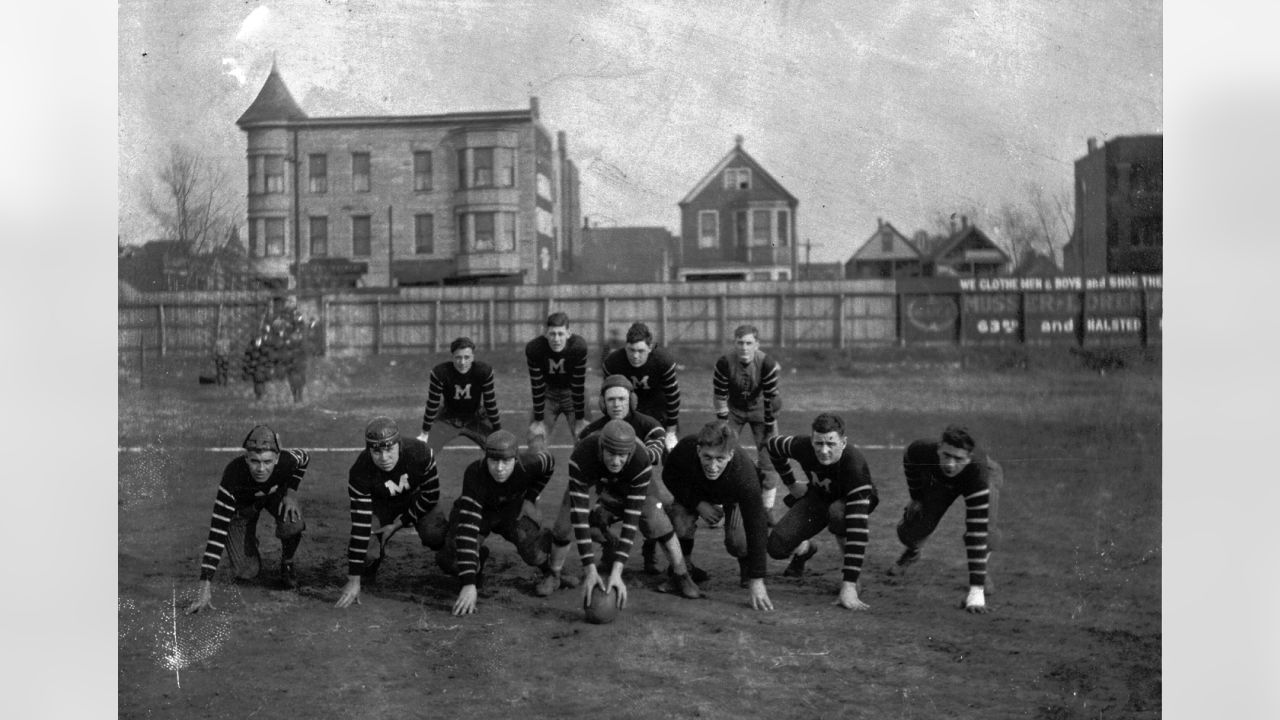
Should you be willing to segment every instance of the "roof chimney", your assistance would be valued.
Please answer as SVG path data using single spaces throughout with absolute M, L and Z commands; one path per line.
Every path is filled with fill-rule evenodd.
M 967 229 L 968 227 L 967 215 L 961 215 L 961 229 Z
M 583 217 L 583 229 L 587 229 L 590 227 L 589 222 L 589 216 L 585 215 Z
M 883 222 L 882 218 L 878 217 L 877 220 L 877 225 L 878 229 L 883 227 Z
M 539 100 L 537 96 L 530 96 L 530 112 L 533 119 L 536 120 L 540 119 L 540 115 Z
M 741 147 L 743 144 L 745 139 L 743 135 L 738 134 L 734 136 L 735 144 L 737 147 Z
M 1087 140 L 1087 144 L 1088 152 L 1093 153 L 1097 148 L 1097 141 L 1095 137 L 1089 137 Z

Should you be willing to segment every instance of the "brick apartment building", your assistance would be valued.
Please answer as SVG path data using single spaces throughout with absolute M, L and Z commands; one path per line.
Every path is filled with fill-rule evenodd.
M 478 283 L 555 284 L 574 248 L 580 214 L 577 169 L 567 156 L 564 132 L 558 133 L 558 151 L 540 119 L 536 96 L 527 109 L 400 116 L 309 117 L 296 103 L 274 64 L 259 94 L 236 123 L 247 134 L 249 262 L 251 271 L 265 287 L 374 287 Z
M 1064 248 L 1064 269 L 1069 274 L 1097 275 L 1139 273 L 1162 273 L 1163 257 L 1162 219 L 1163 135 L 1118 136 L 1099 146 L 1093 137 L 1087 141 L 1088 153 L 1075 161 L 1075 225 L 1073 238 Z

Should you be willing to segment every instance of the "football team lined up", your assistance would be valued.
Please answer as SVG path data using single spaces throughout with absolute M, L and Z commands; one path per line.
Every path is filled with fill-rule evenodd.
M 735 329 L 733 350 L 716 360 L 712 377 L 715 420 L 680 438 L 680 391 L 676 363 L 642 322 L 631 325 L 624 346 L 603 355 L 598 419 L 588 425 L 585 394 L 588 348 L 561 311 L 547 317 L 545 332 L 525 346 L 533 403 L 524 453 L 515 434 L 501 428 L 492 367 L 475 359 L 475 342 L 460 336 L 450 346 L 451 359 L 431 369 L 420 435 L 404 437 L 391 417 L 374 417 L 364 428 L 365 447 L 349 470 L 350 528 L 347 581 L 336 604 L 341 609 L 360 602 L 361 583 L 374 581 L 388 542 L 402 528 L 413 527 L 442 570 L 457 577 L 460 589 L 452 614 L 475 613 L 492 533 L 512 542 L 523 561 L 541 572 L 533 593 L 546 598 L 562 588 L 579 588 L 590 617 L 593 591 L 604 592 L 617 609 L 625 607 L 629 591 L 621 576 L 637 540 L 641 540 L 645 574 L 660 575 L 656 551 L 660 547 L 668 565 L 658 591 L 696 600 L 709 575 L 692 563 L 696 525 L 723 526 L 725 550 L 738 561 L 740 584 L 754 610 L 774 610 L 765 585 L 768 558 L 789 561 L 783 575 L 798 577 L 819 549 L 815 537 L 828 528 L 842 556 L 842 580 L 834 604 L 853 610 L 869 609 L 859 597 L 861 571 L 869 538 L 868 521 L 880 499 L 863 454 L 850 443 L 841 416 L 824 412 L 812 420 L 809 435 L 778 435 L 780 365 L 759 348 L 759 330 L 748 324 Z M 190 614 L 212 607 L 212 578 L 225 552 L 237 580 L 260 574 L 256 524 L 263 509 L 272 515 L 281 544 L 280 581 L 283 588 L 297 588 L 293 559 L 306 528 L 297 496 L 310 460 L 304 449 L 282 449 L 275 431 L 259 424 L 244 438 L 243 453 L 226 466 L 217 492 L 195 600 L 187 607 Z M 995 517 L 1003 471 L 961 426 L 949 425 L 937 440 L 912 441 L 902 457 L 909 501 L 895 530 L 904 549 L 887 574 L 900 579 L 920 557 L 922 547 L 957 496 L 964 496 L 969 591 L 961 606 L 971 613 L 987 613 L 986 596 L 993 591 L 986 565 L 996 540 Z M 440 447 L 459 434 L 478 444 L 483 455 L 463 470 L 460 494 L 447 513 L 440 506 L 441 482 L 435 460 Z M 537 505 L 557 466 L 546 442 L 561 414 L 572 428 L 567 487 L 554 520 L 543 522 Z M 749 459 L 739 447 L 739 432 L 749 425 L 757 457 Z M 583 569 L 579 577 L 563 572 L 572 544 Z M 778 481 L 786 488 L 785 512 L 774 515 Z

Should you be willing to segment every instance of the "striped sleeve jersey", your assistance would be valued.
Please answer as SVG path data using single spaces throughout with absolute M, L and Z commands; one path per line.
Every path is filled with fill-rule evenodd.
M 348 490 L 350 506 L 351 532 L 348 547 L 348 575 L 357 575 L 362 573 L 373 526 L 373 517 L 377 516 L 379 525 L 389 524 L 399 517 L 405 527 L 413 527 L 419 519 L 431 511 L 439 503 L 440 490 L 437 468 L 432 451 L 426 444 L 416 439 L 402 436 L 400 440 L 400 456 L 395 466 L 389 471 L 384 471 L 375 465 L 368 450 L 363 450 L 350 470 Z
M 543 421 L 547 388 L 570 389 L 574 416 L 578 420 L 585 417 L 585 384 L 588 351 L 586 341 L 580 335 L 571 334 L 563 351 L 553 352 L 545 336 L 540 336 L 529 342 L 524 349 L 530 377 L 532 400 L 532 412 L 534 421 Z
M 252 477 L 244 454 L 233 460 L 225 467 L 216 495 L 207 541 L 201 564 L 200 580 L 210 580 L 214 576 L 228 540 L 228 531 L 233 516 L 237 511 L 268 499 L 278 502 L 288 490 L 297 490 L 306 472 L 309 462 L 309 455 L 302 449 L 286 449 L 281 452 L 276 466 L 266 482 L 258 483 Z
M 595 561 L 589 525 L 590 488 L 597 487 L 597 494 L 603 492 L 623 500 L 624 508 L 621 533 L 615 551 L 615 562 L 626 563 L 629 553 L 638 533 L 639 521 L 648 490 L 652 468 L 643 447 L 637 441 L 630 457 L 618 473 L 610 473 L 601 458 L 600 433 L 595 433 L 578 443 L 570 455 L 568 472 L 569 478 L 570 516 L 579 556 L 584 567 Z
M 750 362 L 742 363 L 736 355 L 731 353 L 718 358 L 713 370 L 713 404 L 719 418 L 727 418 L 729 407 L 746 412 L 751 411 L 762 404 L 765 422 L 773 422 L 778 409 L 779 388 L 781 369 L 777 361 L 758 350 Z
M 475 360 L 467 374 L 459 373 L 452 362 L 441 363 L 434 367 L 429 376 L 427 399 L 422 422 L 423 433 L 429 433 L 436 419 L 440 417 L 467 418 L 478 416 L 482 411 L 496 430 L 501 428 L 493 370 L 488 364 Z
M 456 554 L 456 563 L 459 580 L 463 586 L 474 584 L 478 567 L 479 535 L 482 522 L 486 517 L 492 518 L 510 503 L 527 501 L 536 504 L 541 493 L 548 483 L 555 468 L 554 456 L 545 452 L 520 456 L 512 473 L 505 482 L 499 483 L 493 478 L 484 459 L 473 461 L 464 472 L 462 493 L 454 503 Z
M 631 381 L 638 400 L 637 410 L 658 420 L 665 427 L 675 427 L 678 423 L 681 401 L 676 361 L 662 348 L 654 348 L 642 366 L 633 368 L 626 354 L 626 348 L 611 351 L 602 364 L 602 372 L 605 377 L 616 374 L 623 375 Z
M 878 502 L 878 496 L 865 457 L 851 445 L 846 445 L 841 455 L 830 465 L 821 465 L 808 436 L 776 436 L 766 441 L 766 448 L 773 466 L 787 487 L 796 482 L 788 461 L 795 460 L 808 480 L 808 493 L 819 492 L 828 503 L 838 500 L 844 500 L 844 553 L 842 573 L 844 581 L 856 583 L 860 575 L 869 538 L 869 516 Z
M 904 453 L 903 464 L 910 497 L 929 506 L 946 510 L 958 495 L 964 497 L 966 510 L 964 542 L 966 550 L 970 586 L 981 586 L 985 585 L 989 550 L 988 540 L 991 502 L 990 460 L 979 447 L 972 450 L 970 463 L 953 478 L 942 473 L 938 453 L 939 441 L 919 440 L 910 444 Z

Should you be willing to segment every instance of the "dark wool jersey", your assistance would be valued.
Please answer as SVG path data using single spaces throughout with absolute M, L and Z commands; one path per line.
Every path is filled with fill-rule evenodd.
M 375 513 L 380 524 L 389 524 L 399 517 L 405 527 L 413 527 L 419 519 L 431 511 L 439 501 L 440 490 L 437 470 L 432 451 L 426 444 L 414 438 L 402 436 L 400 440 L 400 454 L 396 465 L 389 471 L 383 471 L 375 465 L 368 449 L 362 451 L 350 470 L 348 491 L 352 526 L 348 550 L 349 576 L 362 573 L 372 529 L 372 520 Z
M 966 510 L 964 538 L 971 586 L 981 586 L 985 584 L 988 549 L 990 491 L 988 457 L 979 447 L 970 453 L 970 463 L 954 477 L 947 477 L 941 470 L 938 453 L 939 441 L 919 440 L 910 444 L 904 453 L 903 464 L 910 497 L 941 513 L 959 496 L 964 496 Z
M 720 357 L 715 364 L 713 374 L 713 399 L 727 403 L 729 407 L 745 412 L 757 409 L 763 399 L 764 422 L 774 421 L 775 403 L 778 395 L 780 368 L 776 360 L 757 350 L 750 363 L 743 364 L 733 353 Z
M 554 458 L 547 452 L 518 456 L 513 472 L 504 483 L 499 483 L 492 477 L 485 459 L 473 461 L 464 471 L 462 493 L 455 502 L 454 509 L 457 513 L 456 542 L 458 576 L 462 585 L 474 584 L 478 563 L 480 521 L 486 515 L 493 515 L 513 501 L 528 501 L 536 504 L 541 493 L 549 481 L 555 467 Z
M 662 425 L 651 416 L 632 410 L 623 420 L 629 424 L 634 430 L 638 439 L 643 445 L 648 456 L 650 465 L 656 465 L 662 462 L 667 453 L 665 441 L 665 431 Z M 579 441 L 603 428 L 611 418 L 605 415 L 588 424 L 578 436 Z
M 304 451 L 297 448 L 281 451 L 276 467 L 264 483 L 258 483 L 252 477 L 246 457 L 242 455 L 228 463 L 224 470 L 216 495 L 206 547 L 202 559 L 200 580 L 210 580 L 217 569 L 227 541 L 228 530 L 232 517 L 237 511 L 268 499 L 279 501 L 289 489 L 297 490 L 308 466 L 310 456 Z
M 534 421 L 543 420 L 546 389 L 551 388 L 570 390 L 575 420 L 585 418 L 585 383 L 588 351 L 585 339 L 576 334 L 570 334 L 564 349 L 558 353 L 552 351 L 546 336 L 539 336 L 526 345 L 525 352 L 531 383 Z
M 663 467 L 663 481 L 677 502 L 694 513 L 699 502 L 737 505 L 742 518 L 747 544 L 748 578 L 765 578 L 767 567 L 767 554 L 768 518 L 762 501 L 759 482 L 754 463 L 741 452 L 736 450 L 722 474 L 714 480 L 707 479 L 698 456 L 697 436 L 686 436 L 672 450 Z
M 654 348 L 643 365 L 637 368 L 631 365 L 624 348 L 612 351 L 602 362 L 603 377 L 616 374 L 625 376 L 631 381 L 638 400 L 637 410 L 658 420 L 667 428 L 677 425 L 680 407 L 680 395 L 676 363 L 663 348 Z
M 629 557 L 629 551 L 638 532 L 639 522 L 651 477 L 651 466 L 643 446 L 637 441 L 627 462 L 617 474 L 610 473 L 601 458 L 601 433 L 593 433 L 577 444 L 570 456 L 568 493 L 570 498 L 570 517 L 579 554 L 584 567 L 595 560 L 588 519 L 591 487 L 624 501 L 623 527 L 615 551 L 615 561 L 625 563 Z
M 427 399 L 422 424 L 423 433 L 429 432 L 437 417 L 456 418 L 471 418 L 479 415 L 483 403 L 483 410 L 495 430 L 500 429 L 500 422 L 493 370 L 488 364 L 474 360 L 471 368 L 465 375 L 458 372 L 452 362 L 439 363 L 430 373 Z
M 843 568 L 843 581 L 857 582 L 862 566 L 869 537 L 868 518 L 872 508 L 872 496 L 876 492 L 865 457 L 849 443 L 840 456 L 832 465 L 821 465 L 808 436 L 776 436 L 767 441 L 766 448 L 773 466 L 788 488 L 796 481 L 788 461 L 795 459 L 808 479 L 808 493 L 819 492 L 828 503 L 840 500 L 845 501 L 845 544 Z

